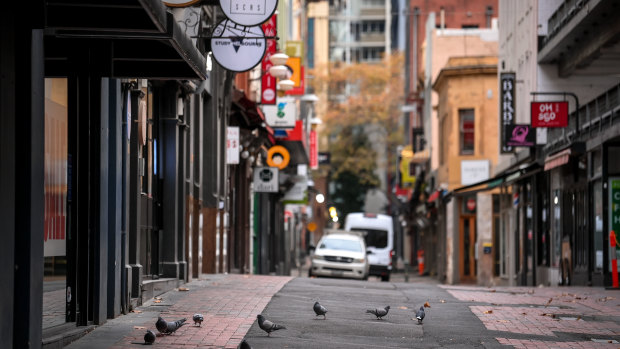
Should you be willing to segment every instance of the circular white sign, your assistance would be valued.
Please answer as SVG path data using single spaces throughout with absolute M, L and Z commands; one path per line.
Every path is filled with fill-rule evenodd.
M 223 67 L 228 70 L 239 72 L 248 71 L 260 63 L 264 55 L 266 48 L 266 41 L 263 30 L 260 26 L 243 26 L 235 23 L 227 19 L 219 23 L 212 33 L 211 44 L 211 49 L 214 59 Z
M 262 99 L 268 102 L 269 102 L 273 101 L 275 98 L 275 92 L 273 88 L 266 88 L 263 92 Z
M 265 22 L 272 16 L 276 9 L 278 1 L 276 0 L 220 0 L 220 5 L 226 17 L 238 24 L 249 26 L 257 25 Z

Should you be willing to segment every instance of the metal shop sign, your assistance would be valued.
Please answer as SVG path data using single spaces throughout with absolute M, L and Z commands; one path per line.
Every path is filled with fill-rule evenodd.
M 500 73 L 500 111 L 501 153 L 509 153 L 513 152 L 513 147 L 507 144 L 508 136 L 506 126 L 515 124 L 515 73 Z
M 270 127 L 277 128 L 294 128 L 297 117 L 297 107 L 294 99 L 289 97 L 290 98 L 279 98 L 275 106 L 269 105 L 264 105 L 262 108 L 267 123 Z
M 530 125 L 524 124 L 516 124 L 512 125 L 507 125 L 505 126 L 507 138 L 506 144 L 512 147 L 530 147 L 535 146 L 536 140 L 536 134 L 534 130 Z
M 211 48 L 214 58 L 221 66 L 230 71 L 241 72 L 247 71 L 251 69 L 261 62 L 266 50 L 266 41 L 264 33 L 260 26 L 243 26 L 226 19 L 219 23 L 213 31 L 211 41 Z
M 568 102 L 564 101 L 559 102 L 531 102 L 531 124 L 533 128 L 544 127 L 568 127 Z
M 279 172 L 278 168 L 272 167 L 255 167 L 253 174 L 254 192 L 268 192 L 273 193 L 278 192 L 278 176 Z
M 275 12 L 278 1 L 276 0 L 219 0 L 220 6 L 226 17 L 238 24 L 246 26 L 254 26 L 265 22 Z

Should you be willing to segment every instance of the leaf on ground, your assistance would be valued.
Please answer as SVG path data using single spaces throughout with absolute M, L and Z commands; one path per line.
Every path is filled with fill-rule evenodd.
M 507 323 L 511 321 L 507 320 L 499 319 L 501 320 L 497 320 L 497 321 L 503 323 Z
M 401 306 L 397 308 L 399 309 L 403 309 L 404 310 L 409 309 L 405 306 Z
M 535 292 L 532 288 L 530 291 L 529 289 L 527 293 L 530 294 L 534 294 Z
M 160 303 L 163 301 L 161 300 L 154 300 L 154 303 Z
M 522 315 L 527 315 L 527 313 L 523 312 Z
M 551 302 L 552 302 L 553 298 L 550 298 L 545 305 L 546 308 Z
M 134 326 L 134 329 L 146 329 L 146 327 L 144 326 Z
M 490 291 L 489 289 L 489 292 L 494 293 L 497 291 L 495 289 L 491 289 Z
M 142 311 L 140 310 L 132 310 L 129 312 L 138 313 L 142 313 Z
M 153 299 L 160 300 L 163 298 L 158 296 L 157 297 L 153 297 L 155 298 Z
M 441 303 L 446 303 L 446 300 L 441 299 L 440 302 Z
M 429 308 L 431 307 L 429 303 L 430 302 L 425 302 L 424 305 L 424 307 Z
M 492 314 L 493 312 L 493 310 L 488 310 L 483 312 L 485 313 L 483 314 Z
M 189 289 L 185 287 L 179 287 L 179 289 L 177 290 L 182 291 L 189 291 Z

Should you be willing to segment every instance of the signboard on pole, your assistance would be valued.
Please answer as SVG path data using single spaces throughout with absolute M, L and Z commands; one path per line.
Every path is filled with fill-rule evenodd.
M 507 138 L 506 144 L 512 147 L 530 147 L 535 146 L 536 140 L 536 134 L 534 130 L 530 125 L 524 124 L 516 124 L 512 125 L 506 125 L 506 131 L 508 139 Z
M 241 72 L 247 71 L 253 68 L 261 62 L 266 50 L 266 41 L 264 33 L 260 26 L 253 26 L 249 27 L 237 24 L 228 20 L 222 20 L 213 31 L 211 41 L 211 48 L 214 58 L 221 66 L 230 71 Z
M 269 69 L 273 65 L 270 60 L 270 57 L 277 52 L 276 48 L 277 45 L 276 40 L 267 40 L 267 45 L 266 52 L 262 60 L 261 69 L 263 73 L 261 80 L 261 104 L 266 105 L 274 105 L 276 102 L 276 78 L 269 73 Z M 274 14 L 269 20 L 261 25 L 266 37 L 276 37 L 276 15 Z
M 269 192 L 273 193 L 278 192 L 278 176 L 279 172 L 278 168 L 272 167 L 255 167 L 253 174 L 254 192 Z
M 506 126 L 509 125 L 513 125 L 515 122 L 515 73 L 500 73 L 500 120 L 501 146 L 500 153 L 513 153 L 513 147 L 507 144 L 508 137 Z
M 220 7 L 227 18 L 238 24 L 245 26 L 254 26 L 265 22 L 275 12 L 278 1 L 276 0 L 220 0 Z
M 564 101 L 559 102 L 531 102 L 531 124 L 533 128 L 542 127 L 568 127 L 568 102 Z
M 226 164 L 239 164 L 239 140 L 240 134 L 239 127 L 229 126 L 227 127 L 226 150 Z

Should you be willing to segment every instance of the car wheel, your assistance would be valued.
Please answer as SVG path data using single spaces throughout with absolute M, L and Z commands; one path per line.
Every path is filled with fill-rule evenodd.
M 313 277 L 314 276 L 312 272 L 312 269 L 309 269 L 308 272 L 308 277 Z
M 386 274 L 388 275 L 381 275 L 381 281 L 384 282 L 389 282 L 390 278 L 390 274 Z

